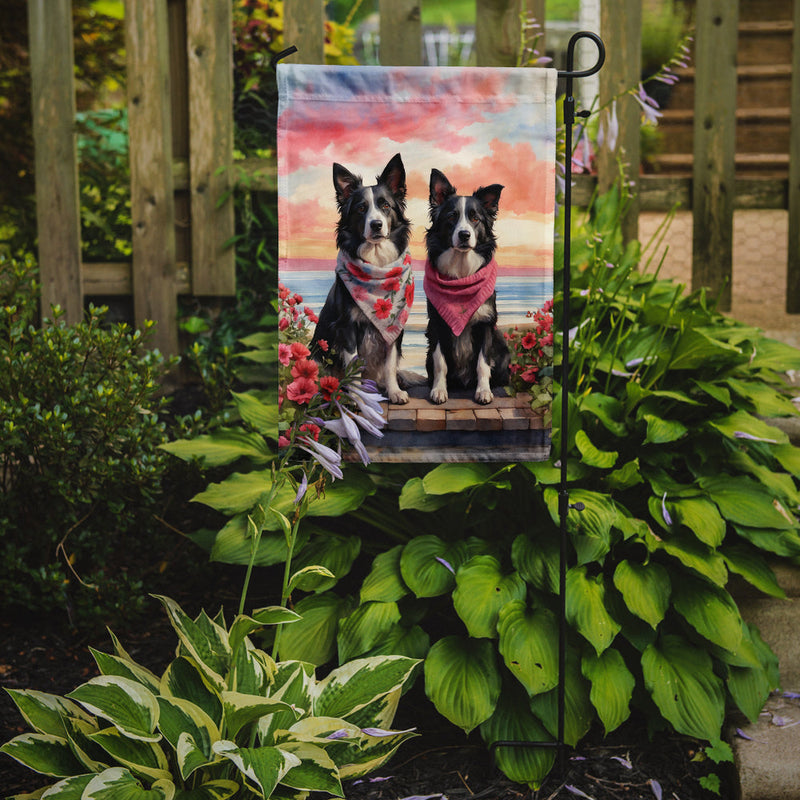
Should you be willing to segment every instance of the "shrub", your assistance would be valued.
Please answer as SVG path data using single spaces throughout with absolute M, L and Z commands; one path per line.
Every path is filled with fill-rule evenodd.
M 125 538 L 144 530 L 159 493 L 166 459 L 156 446 L 165 440 L 165 425 L 158 417 L 164 401 L 156 400 L 158 381 L 167 365 L 161 354 L 146 347 L 149 325 L 142 334 L 123 325 L 103 326 L 104 309 L 91 307 L 84 322 L 66 326 L 59 310 L 39 328 L 32 324 L 37 312 L 36 286 L 32 276 L 32 260 L 0 258 L 0 432 L 0 491 L 2 495 L 0 554 L 4 567 L 0 581 L 0 605 L 46 610 L 75 604 L 75 613 L 112 602 L 126 582 L 125 573 L 116 573 L 112 554 L 123 549 Z M 78 582 L 96 591 L 74 592 Z
M 228 629 L 220 612 L 214 619 L 204 612 L 192 620 L 173 600 L 161 597 L 179 642 L 178 653 L 161 677 L 134 661 L 114 637 L 115 655 L 92 651 L 101 673 L 63 697 L 30 690 L 8 691 L 32 730 L 2 745 L 1 751 L 55 781 L 46 796 L 69 798 L 86 797 L 168 798 L 179 800 L 243 797 L 306 798 L 311 791 L 343 797 L 341 779 L 361 777 L 382 765 L 413 732 L 390 730 L 402 689 L 419 662 L 404 658 L 360 659 L 317 680 L 312 665 L 291 661 L 278 663 L 251 643 L 248 635 L 267 625 L 284 625 L 296 621 L 297 615 L 282 607 L 270 607 L 237 617 Z

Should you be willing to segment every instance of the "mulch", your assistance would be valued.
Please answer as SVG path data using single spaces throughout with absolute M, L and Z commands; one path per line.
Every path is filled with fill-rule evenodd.
M 700 744 L 688 738 L 662 732 L 648 739 L 645 720 L 633 719 L 606 739 L 594 729 L 577 749 L 566 754 L 564 775 L 556 768 L 538 792 L 508 780 L 492 763 L 492 758 L 475 733 L 468 737 L 437 715 L 418 684 L 402 699 L 395 726 L 399 728 L 416 727 L 421 735 L 403 745 L 393 759 L 377 773 L 361 781 L 344 783 L 348 800 L 398 800 L 402 798 L 464 800 L 551 800 L 567 798 L 621 799 L 708 800 L 716 796 L 700 787 L 699 780 L 711 771 L 722 777 L 721 797 L 735 796 L 733 776 L 703 759 Z M 98 673 L 88 647 L 111 652 L 109 635 L 99 630 L 89 635 L 70 630 L 65 620 L 5 616 L 0 623 L 0 685 L 6 688 L 30 688 L 63 695 Z M 159 673 L 173 658 L 176 640 L 159 604 L 154 599 L 146 623 L 113 629 L 133 658 Z M 194 586 L 193 595 L 179 592 L 177 598 L 191 614 L 203 605 L 214 611 L 222 593 L 226 607 L 234 607 L 236 575 L 228 573 L 215 585 Z M 48 783 L 5 755 L 0 755 L 0 797 L 35 789 Z M 0 693 L 0 743 L 26 731 L 26 726 L 6 692 Z M 202 602 L 215 597 L 214 603 Z

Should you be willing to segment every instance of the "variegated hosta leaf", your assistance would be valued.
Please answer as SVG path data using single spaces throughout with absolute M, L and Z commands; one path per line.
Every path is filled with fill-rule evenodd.
M 42 774 L 57 777 L 63 777 L 77 775 L 84 773 L 86 768 L 76 759 L 66 739 L 49 734 L 26 733 L 15 737 L 1 746 L 0 751 L 13 758 L 32 770 Z
M 395 692 L 401 688 L 413 673 L 419 661 L 401 656 L 385 656 L 359 659 L 349 662 L 335 669 L 316 685 L 313 706 L 315 715 L 346 718 L 380 698 Z
M 197 770 L 219 760 L 219 757 L 215 755 L 208 756 L 199 745 L 197 741 L 192 735 L 187 732 L 182 732 L 179 735 L 175 749 L 177 762 L 182 778 L 185 780 Z
M 160 735 L 156 730 L 159 711 L 155 696 L 139 683 L 123 677 L 101 675 L 80 686 L 66 696 L 77 701 L 89 712 L 109 721 L 122 733 L 130 738 L 154 742 L 160 740 Z
M 505 604 L 514 600 L 521 600 L 526 596 L 527 587 L 521 576 L 516 572 L 507 575 L 503 574 L 499 561 L 492 556 L 485 555 L 473 557 L 458 569 L 456 577 L 456 588 L 453 594 L 453 604 L 457 614 L 465 624 L 470 636 L 477 638 L 495 638 L 497 634 L 497 623 L 499 611 Z
M 397 604 L 393 602 L 369 602 L 360 605 L 349 615 L 340 620 L 337 639 L 340 664 L 358 656 L 362 656 L 382 640 L 399 621 L 401 616 Z
M 235 652 L 231 672 L 227 679 L 231 689 L 247 694 L 266 695 L 272 682 L 276 667 L 274 660 L 265 652 L 254 647 L 248 638 Z
M 468 733 L 491 716 L 495 709 L 501 690 L 501 678 L 497 666 L 497 660 L 493 643 L 487 640 L 450 636 L 439 640 L 432 646 L 424 665 L 426 693 L 441 714 Z
M 53 800 L 81 800 L 85 788 L 95 776 L 94 773 L 69 777 L 59 781 L 46 789 L 41 795 L 40 800 L 48 800 L 48 798 L 53 798 Z M 25 797 L 32 800 L 40 795 L 36 793 L 28 795 L 18 795 L 8 799 L 11 800 L 24 800 Z
M 400 566 L 400 559 L 403 549 L 403 545 L 398 545 L 375 557 L 371 570 L 363 582 L 360 593 L 360 600 L 362 604 L 370 601 L 395 602 L 408 594 L 409 590 L 402 578 Z
M 174 800 L 228 800 L 234 796 L 240 789 L 240 784 L 230 780 L 220 779 L 206 782 L 195 788 L 187 790 L 178 790 L 175 796 Z
M 34 690 L 5 689 L 12 699 L 28 725 L 37 732 L 62 737 L 66 734 L 62 718 L 69 716 L 91 722 L 92 718 L 76 703 L 59 696 Z
M 160 694 L 165 697 L 173 697 L 186 700 L 200 708 L 219 726 L 222 720 L 222 701 L 218 692 L 201 672 L 194 662 L 184 657 L 177 657 L 167 668 L 161 678 Z
M 274 735 L 276 731 L 289 729 L 297 720 L 297 716 L 310 713 L 313 691 L 315 685 L 314 668 L 312 664 L 296 661 L 279 662 L 270 695 L 272 699 L 284 702 L 293 710 L 279 711 L 259 720 L 258 731 L 261 743 L 275 744 Z
M 417 735 L 413 730 L 397 731 L 385 731 L 378 735 L 370 735 L 365 732 L 371 729 L 362 729 L 363 736 L 360 745 L 349 745 L 345 751 L 340 753 L 334 748 L 330 754 L 339 767 L 339 775 L 342 780 L 362 777 L 377 770 L 389 760 L 403 742 Z
M 244 726 L 256 721 L 265 716 L 280 711 L 286 711 L 293 712 L 292 708 L 288 703 L 272 698 L 226 691 L 222 693 L 225 723 L 225 729 L 229 736 L 235 737 Z
M 97 759 L 103 755 L 96 747 L 89 736 L 98 731 L 99 727 L 95 719 L 90 722 L 72 717 L 65 717 L 64 722 L 67 736 L 74 754 L 84 766 L 83 772 L 97 773 L 108 767 L 107 758 L 104 762 Z
M 215 743 L 213 747 L 215 753 L 231 761 L 249 781 L 260 789 L 264 797 L 270 797 L 275 788 L 288 771 L 301 763 L 297 756 L 272 746 L 252 748 L 240 748 L 232 741 L 222 740 Z
M 522 687 L 515 686 L 510 682 L 504 688 L 494 714 L 480 726 L 481 736 L 486 744 L 490 746 L 496 742 L 507 741 L 550 742 L 554 739 L 530 710 L 527 697 Z M 507 777 L 514 781 L 525 784 L 534 789 L 538 789 L 543 779 L 549 774 L 555 759 L 555 747 L 528 747 L 500 746 L 495 751 L 495 759 L 497 765 Z
M 603 575 L 588 576 L 586 566 L 576 566 L 568 570 L 566 581 L 566 614 L 568 622 L 592 644 L 598 654 L 602 653 L 611 643 L 616 635 L 621 629 L 621 625 L 610 615 L 605 603 L 605 595 L 606 589 Z
M 645 685 L 662 714 L 679 733 L 697 738 L 714 741 L 719 738 L 724 715 L 724 693 L 721 680 L 714 674 L 711 658 L 706 652 L 692 646 L 684 639 L 676 635 L 664 635 L 660 641 L 649 646 L 642 655 L 642 666 Z
M 160 710 L 159 727 L 164 737 L 177 753 L 182 736 L 191 736 L 191 742 L 183 745 L 184 755 L 190 750 L 198 750 L 207 763 L 213 758 L 211 747 L 214 742 L 220 739 L 220 732 L 214 721 L 199 706 L 181 698 L 161 696 L 158 700 Z M 188 776 L 189 772 L 184 773 L 182 764 L 181 770 L 184 781 Z M 193 754 L 192 765 L 198 760 Z
M 90 735 L 90 739 L 105 750 L 115 761 L 129 768 L 133 774 L 146 778 L 150 781 L 165 779 L 170 780 L 169 764 L 165 755 L 160 746 L 152 742 L 132 739 L 122 735 L 116 728 L 112 727 Z
M 280 782 L 284 785 L 300 791 L 321 791 L 337 797 L 344 797 L 337 766 L 323 748 L 307 742 L 289 741 L 280 744 L 280 749 L 295 756 L 300 760 L 300 764 L 290 769 L 283 777 Z
M 196 621 L 189 618 L 175 601 L 163 596 L 157 596 L 166 609 L 173 627 L 185 651 L 197 664 L 212 684 L 221 691 L 225 685 L 224 676 L 230 668 L 231 652 L 227 633 L 224 628 L 210 620 L 206 615 L 201 614 Z
M 158 781 L 153 784 L 150 789 L 145 789 L 140 782 L 127 769 L 119 767 L 113 767 L 93 777 L 84 790 L 81 800 L 174 800 L 176 788 L 171 781 Z
M 528 609 L 524 601 L 518 600 L 509 603 L 500 610 L 497 628 L 499 636 L 498 648 L 508 668 L 531 696 L 549 690 L 558 684 L 558 626 L 554 615 L 548 609 Z
M 115 675 L 133 680 L 141 684 L 155 694 L 159 689 L 159 678 L 149 670 L 128 658 L 108 654 L 89 648 L 101 673 L 105 675 Z
M 588 652 L 582 659 L 582 673 L 591 683 L 590 699 L 599 716 L 607 734 L 619 727 L 630 715 L 630 703 L 635 683 L 635 678 L 628 669 L 621 654 L 616 649 L 608 648 L 600 656 Z
M 614 585 L 621 593 L 629 610 L 647 623 L 654 629 L 663 619 L 668 608 L 671 591 L 671 584 L 669 574 L 665 567 L 653 561 L 643 564 L 622 559 L 616 567 L 613 578 Z

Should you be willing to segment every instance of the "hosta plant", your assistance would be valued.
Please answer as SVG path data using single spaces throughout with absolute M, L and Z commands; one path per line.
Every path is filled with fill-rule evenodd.
M 297 661 L 276 662 L 251 642 L 249 635 L 265 625 L 284 625 L 297 621 L 297 614 L 277 605 L 238 616 L 228 628 L 220 612 L 214 619 L 203 612 L 193 620 L 171 599 L 161 598 L 179 642 L 175 658 L 160 676 L 134 661 L 113 636 L 114 654 L 92 651 L 101 673 L 63 697 L 31 690 L 7 690 L 32 730 L 5 743 L 0 750 L 51 780 L 48 788 L 24 797 L 84 800 L 224 800 L 228 798 L 306 798 L 311 791 L 342 797 L 342 779 L 361 776 L 380 766 L 414 732 L 390 730 L 399 698 L 418 662 L 402 657 L 357 659 L 318 680 L 311 664 Z

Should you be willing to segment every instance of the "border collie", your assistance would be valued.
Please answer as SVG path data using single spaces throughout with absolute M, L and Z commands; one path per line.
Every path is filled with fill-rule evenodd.
M 492 386 L 507 384 L 510 359 L 508 348 L 497 327 L 496 294 L 495 289 L 497 266 L 494 258 L 496 238 L 493 232 L 502 185 L 495 184 L 477 189 L 472 196 L 458 195 L 455 188 L 440 170 L 433 169 L 430 178 L 430 227 L 426 233 L 427 258 L 424 283 L 428 310 L 427 340 L 428 346 L 426 362 L 431 402 L 438 404 L 448 401 L 448 388 L 475 388 L 474 400 L 486 405 L 493 400 Z
M 333 179 L 339 216 L 336 232 L 338 252 L 335 281 L 322 308 L 312 341 L 312 352 L 321 360 L 325 355 L 337 370 L 343 371 L 357 358 L 363 362 L 363 375 L 376 381 L 394 404 L 408 403 L 408 395 L 398 382 L 398 368 L 404 326 L 413 300 L 413 274 L 408 250 L 410 223 L 405 215 L 406 193 L 406 173 L 401 157 L 398 153 L 388 163 L 374 185 L 365 186 L 360 178 L 338 163 L 333 163 Z M 327 355 L 321 352 L 327 346 Z

